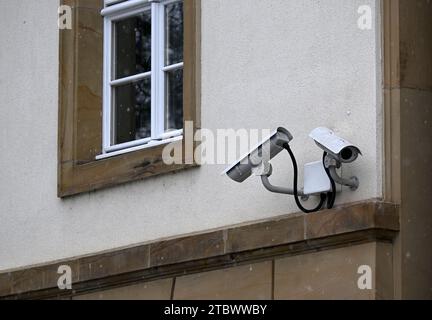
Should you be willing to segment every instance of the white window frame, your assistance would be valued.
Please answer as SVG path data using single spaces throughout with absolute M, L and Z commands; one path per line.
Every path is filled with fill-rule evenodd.
M 102 137 L 103 143 L 102 154 L 95 159 L 101 159 L 156 146 L 183 139 L 183 129 L 165 132 L 165 73 L 184 68 L 184 62 L 171 65 L 165 67 L 165 6 L 176 2 L 180 2 L 184 0 L 105 0 L 105 7 L 101 13 L 104 18 L 104 67 L 103 90 L 103 133 Z M 112 112 L 113 108 L 112 93 L 115 87 L 147 78 L 151 78 L 151 137 L 112 146 Z M 113 24 L 117 21 L 138 15 L 147 10 L 151 11 L 152 38 L 151 49 L 151 70 L 148 72 L 113 80 L 113 54 L 114 50 L 113 29 Z

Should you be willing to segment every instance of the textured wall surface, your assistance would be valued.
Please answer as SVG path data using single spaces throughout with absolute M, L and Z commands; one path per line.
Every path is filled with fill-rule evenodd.
M 176 174 L 172 174 L 61 200 L 56 197 L 57 173 L 58 33 L 56 21 L 58 0 L 23 1 L 1 0 L 0 5 L 0 92 L 2 113 L 0 117 L 0 144 L 3 150 L 0 161 L 0 270 L 45 262 L 235 224 L 253 221 L 298 211 L 292 198 L 267 193 L 255 177 L 240 185 L 220 176 L 224 166 L 209 165 Z M 274 128 L 281 125 L 287 127 L 295 137 L 292 145 L 300 164 L 321 159 L 321 153 L 307 137 L 308 133 L 317 126 L 327 126 L 359 145 L 365 156 L 345 170 L 344 174 L 357 173 L 362 186 L 354 194 L 346 189 L 338 199 L 339 204 L 381 196 L 381 146 L 380 36 L 375 22 L 372 30 L 361 30 L 357 27 L 358 7 L 366 3 L 371 5 L 375 20 L 379 21 L 375 1 L 326 0 L 322 1 L 268 0 L 202 0 L 202 121 L 205 128 Z M 274 161 L 275 173 L 272 182 L 291 185 L 291 163 L 285 154 Z
M 356 300 L 393 299 L 392 264 L 392 245 L 387 243 L 369 243 L 299 255 L 256 263 L 251 263 L 235 267 L 176 277 L 174 284 L 172 279 L 166 279 L 124 287 L 99 291 L 72 297 L 77 300 L 142 299 L 160 299 L 191 300 L 197 299 L 210 300 L 214 299 L 243 300 L 249 299 L 264 300 L 272 299 L 285 300 L 308 299 L 312 300 L 329 299 Z M 372 273 L 371 282 L 373 290 L 360 290 L 358 286 L 359 275 L 358 268 L 367 264 Z M 271 270 L 274 263 L 274 272 Z
M 432 241 L 432 218 L 430 206 L 430 201 L 432 193 L 432 146 L 432 39 L 429 35 L 432 31 L 432 2 L 425 0 L 418 1 L 414 4 L 407 0 L 403 0 L 400 5 L 401 15 L 401 71 L 400 91 L 401 109 L 401 148 L 402 152 L 401 167 L 402 176 L 401 223 L 402 227 L 400 237 L 401 246 L 397 248 L 400 256 L 402 276 L 401 281 L 401 297 L 405 299 L 432 299 L 432 252 L 430 248 Z

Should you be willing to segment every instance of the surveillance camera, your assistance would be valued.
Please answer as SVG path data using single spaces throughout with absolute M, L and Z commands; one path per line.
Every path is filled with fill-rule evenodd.
M 355 191 L 359 186 L 359 180 L 355 175 L 349 179 L 339 176 L 336 169 L 340 167 L 342 163 L 350 163 L 356 160 L 359 154 L 361 154 L 360 149 L 349 142 L 337 136 L 328 128 L 320 127 L 311 132 L 310 137 L 314 139 L 317 145 L 325 151 L 322 160 L 305 166 L 305 179 L 312 179 L 312 188 L 313 192 L 306 193 L 298 188 L 298 166 L 293 152 L 289 144 L 293 138 L 289 131 L 283 128 L 279 128 L 270 136 L 222 173 L 227 175 L 233 180 L 240 183 L 244 181 L 254 173 L 257 176 L 261 176 L 261 180 L 263 185 L 268 191 L 281 194 L 293 195 L 297 205 L 304 213 L 310 213 L 319 211 L 327 200 L 327 208 L 331 209 L 334 205 L 336 197 L 336 183 L 349 187 Z M 272 185 L 269 180 L 272 173 L 272 165 L 268 162 L 283 150 L 287 150 L 293 165 L 294 176 L 293 181 L 293 188 L 280 187 Z M 305 208 L 300 202 L 299 197 L 302 196 L 303 201 L 307 201 L 309 193 L 320 196 L 320 200 L 317 206 L 312 209 Z M 311 173 L 307 176 L 306 172 Z
M 231 166 L 225 170 L 222 174 L 226 174 L 233 180 L 240 183 L 244 181 L 251 176 L 253 169 L 259 167 L 273 158 L 280 153 L 284 149 L 284 145 L 289 143 L 293 138 L 290 132 L 284 128 L 280 127 L 268 137 L 262 141 L 259 145 L 252 149 L 249 153 L 242 157 Z
M 331 130 L 324 127 L 320 127 L 315 129 L 311 132 L 309 136 L 314 140 L 318 146 L 330 155 L 336 160 L 342 163 L 350 163 L 355 161 L 361 153 L 360 149 L 351 143 L 346 140 L 339 137 Z

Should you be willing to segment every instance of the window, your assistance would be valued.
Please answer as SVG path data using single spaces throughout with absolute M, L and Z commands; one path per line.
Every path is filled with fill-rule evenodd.
M 183 131 L 183 36 L 184 30 L 183 15 L 183 0 L 167 0 L 153 1 L 144 0 L 140 1 L 125 1 L 109 6 L 102 11 L 104 18 L 104 57 L 103 138 L 103 154 L 98 159 L 128 151 L 137 146 L 148 147 L 181 139 Z
M 58 152 L 58 197 L 65 197 L 196 166 L 187 152 L 183 152 L 183 163 L 170 165 L 163 161 L 163 149 L 168 142 L 173 143 L 176 149 L 183 150 L 196 147 L 187 143 L 182 131 L 184 123 L 193 123 L 192 137 L 200 125 L 200 0 L 166 1 L 131 0 L 61 0 L 62 4 L 72 6 L 73 30 L 60 30 L 60 54 Z

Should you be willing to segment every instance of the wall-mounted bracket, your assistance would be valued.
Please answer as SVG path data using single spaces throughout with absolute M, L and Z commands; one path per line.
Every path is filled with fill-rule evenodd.
M 329 170 L 330 177 L 331 176 L 335 183 L 345 186 L 349 187 L 353 191 L 357 190 L 359 186 L 359 181 L 358 177 L 354 176 L 348 179 L 343 178 L 338 175 L 337 170 L 337 169 L 341 167 L 341 163 L 335 159 L 328 155 L 324 158 L 324 163 L 325 167 Z

